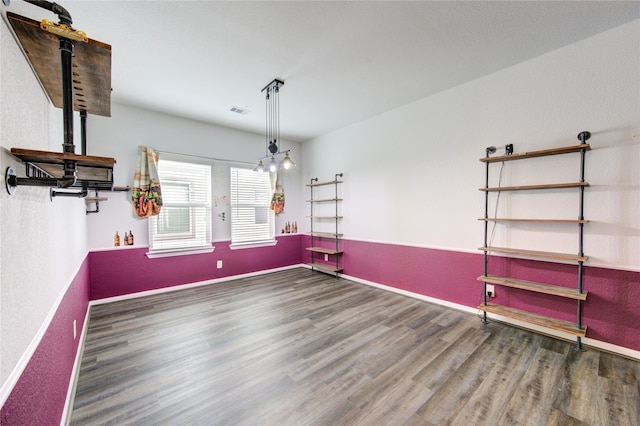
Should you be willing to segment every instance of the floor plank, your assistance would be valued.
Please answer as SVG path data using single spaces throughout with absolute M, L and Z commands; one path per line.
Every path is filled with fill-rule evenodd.
M 563 425 L 640 425 L 640 363 L 594 350 L 575 351 L 575 345 L 495 322 L 484 326 L 476 316 L 301 268 L 107 304 L 92 306 L 69 423 L 73 425 L 115 424 L 228 425 L 485 425 L 510 424 Z

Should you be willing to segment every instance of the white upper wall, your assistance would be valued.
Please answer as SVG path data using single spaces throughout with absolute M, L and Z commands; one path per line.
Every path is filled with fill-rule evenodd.
M 231 161 L 250 168 L 256 167 L 258 159 L 266 154 L 265 136 L 261 135 L 113 103 L 111 117 L 89 116 L 87 124 L 87 154 L 92 155 L 112 157 L 117 161 L 114 170 L 115 186 L 132 186 L 138 145 L 150 146 L 159 151 Z M 109 197 L 108 201 L 100 203 L 100 213 L 90 215 L 88 222 L 89 248 L 94 249 L 111 247 L 116 230 L 122 235 L 131 229 L 135 237 L 135 245 L 148 245 L 147 220 L 135 217 L 131 201 L 131 192 L 103 192 L 99 195 Z M 304 216 L 300 209 L 301 199 L 300 167 L 282 173 L 285 196 L 285 211 L 276 218 L 276 235 L 286 221 L 303 221 Z M 213 240 L 230 240 L 230 208 L 221 203 L 213 208 Z M 220 199 L 229 193 L 228 173 L 215 173 L 212 193 Z M 280 150 L 292 149 L 291 156 L 296 163 L 302 162 L 300 144 L 283 140 L 280 144 Z M 227 215 L 225 222 L 217 215 L 223 212 Z
M 14 195 L 8 195 L 3 183 L 0 193 L 0 349 L 0 384 L 4 385 L 14 369 L 23 361 L 27 349 L 43 325 L 48 325 L 47 318 L 57 306 L 56 301 L 64 292 L 76 273 L 87 253 L 84 200 L 72 198 L 58 198 L 51 202 L 48 187 L 17 187 Z M 52 107 L 3 19 L 0 25 L 0 146 L 0 169 L 3 174 L 10 165 L 18 176 L 25 176 L 25 166 L 8 152 L 12 147 L 62 152 L 62 111 Z
M 517 152 L 577 144 L 576 135 L 583 130 L 590 130 L 592 151 L 587 153 L 586 178 L 592 186 L 586 190 L 585 217 L 593 221 L 585 227 L 585 253 L 590 256 L 589 265 L 640 270 L 640 36 L 640 21 L 637 20 L 586 40 L 304 143 L 304 181 L 317 175 L 330 177 L 337 172 L 345 172 L 343 229 L 346 238 L 476 252 L 483 242 L 483 225 L 476 219 L 484 215 L 484 195 L 477 189 L 484 186 L 484 164 L 478 161 L 487 146 L 496 145 L 503 154 L 504 145 L 512 142 Z M 577 252 L 577 235 L 574 225 L 498 225 L 493 245 L 572 253 Z M 506 216 L 577 219 L 578 215 L 577 191 L 563 191 L 553 193 L 503 193 L 500 199 L 498 216 Z M 502 185 L 579 180 L 578 155 L 564 156 L 505 163 Z M 498 176 L 499 165 L 493 165 L 492 176 Z

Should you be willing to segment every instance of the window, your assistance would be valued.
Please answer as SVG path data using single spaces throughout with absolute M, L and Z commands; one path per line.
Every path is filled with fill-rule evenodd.
M 231 195 L 231 236 L 232 246 L 275 243 L 274 222 L 274 212 L 270 209 L 271 195 L 271 188 L 269 174 L 255 172 L 249 169 L 230 167 Z
M 200 164 L 168 160 L 160 158 L 158 164 L 158 169 L 161 185 L 163 204 L 159 215 L 149 218 L 149 224 L 150 256 L 178 252 L 190 253 L 194 251 L 211 251 L 211 166 L 207 164 Z

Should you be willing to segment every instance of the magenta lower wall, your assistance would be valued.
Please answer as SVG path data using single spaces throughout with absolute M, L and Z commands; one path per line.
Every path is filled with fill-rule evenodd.
M 146 256 L 147 248 L 131 249 L 117 249 L 105 251 L 91 252 L 89 256 L 91 287 L 90 299 L 95 300 L 181 285 L 299 264 L 301 263 L 300 248 L 302 236 L 298 235 L 290 235 L 277 238 L 277 244 L 272 246 L 231 250 L 228 242 L 215 242 L 215 250 L 211 253 L 166 257 L 150 259 Z M 217 269 L 217 260 L 223 261 L 223 268 Z
M 278 242 L 275 246 L 231 250 L 228 242 L 217 242 L 214 253 L 150 259 L 146 257 L 147 248 L 119 249 L 89 253 L 65 294 L 46 332 L 27 366 L 0 411 L 0 425 L 57 425 L 61 422 L 78 346 L 80 334 L 83 328 L 89 301 L 173 286 L 300 264 L 301 260 L 300 250 L 301 240 L 300 234 L 277 238 Z M 76 319 L 78 336 L 74 341 L 72 324 Z M 223 268 L 218 270 L 216 266 L 218 260 L 223 260 Z
M 84 261 L 65 294 L 46 332 L 28 364 L 0 411 L 0 425 L 49 425 L 60 424 L 79 342 L 88 306 L 89 296 L 89 262 L 86 257 Z M 72 323 L 76 320 L 78 337 L 74 340 Z
M 71 324 L 76 320 L 78 333 L 83 327 L 89 300 L 94 300 L 300 264 L 310 260 L 310 253 L 303 248 L 309 245 L 308 237 L 292 235 L 278 238 L 277 246 L 235 250 L 230 250 L 228 242 L 216 243 L 214 253 L 151 259 L 146 258 L 146 248 L 118 249 L 89 253 L 65 295 L 48 329 L 26 368 L 0 412 L 0 424 L 5 425 L 33 425 L 60 424 L 79 340 L 74 340 Z M 482 298 L 482 285 L 476 279 L 483 272 L 483 258 L 481 254 L 348 240 L 344 240 L 342 262 L 345 275 L 470 307 L 480 305 Z M 586 267 L 584 273 L 584 289 L 590 293 L 583 307 L 583 322 L 588 328 L 587 337 L 640 352 L 640 273 L 602 268 Z M 574 287 L 576 283 L 576 266 L 537 261 L 492 257 L 489 266 L 490 273 Z M 521 290 L 496 287 L 496 302 L 570 320 L 574 319 L 577 304 L 556 297 L 532 294 Z M 223 260 L 223 269 L 216 269 L 217 260 Z
M 481 254 L 348 240 L 344 240 L 343 266 L 345 275 L 470 307 L 477 307 L 482 301 L 483 286 L 476 278 L 483 273 L 483 255 Z M 640 347 L 640 273 L 636 272 L 586 266 L 583 275 L 583 288 L 590 293 L 583 305 L 583 324 L 588 327 L 587 337 L 638 351 Z M 556 284 L 575 289 L 577 281 L 577 266 L 540 261 L 491 257 L 488 273 Z M 496 303 L 523 309 L 575 322 L 576 301 L 515 289 L 496 286 Z M 310 255 L 308 251 L 303 250 L 304 261 L 308 263 Z M 302 246 L 309 246 L 306 240 Z

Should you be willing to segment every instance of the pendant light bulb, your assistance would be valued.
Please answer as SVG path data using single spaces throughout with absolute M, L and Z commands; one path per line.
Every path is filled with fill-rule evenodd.
M 269 171 L 272 172 L 276 172 L 278 169 L 278 164 L 275 160 L 274 156 L 272 156 L 268 166 Z
M 263 160 L 259 160 L 259 162 L 257 166 L 253 170 L 256 172 L 260 173 L 264 172 L 265 169 L 262 161 Z
M 287 170 L 288 170 L 293 167 L 295 167 L 295 163 L 290 159 L 288 151 L 287 153 L 286 151 L 284 159 L 281 161 L 280 166 Z

